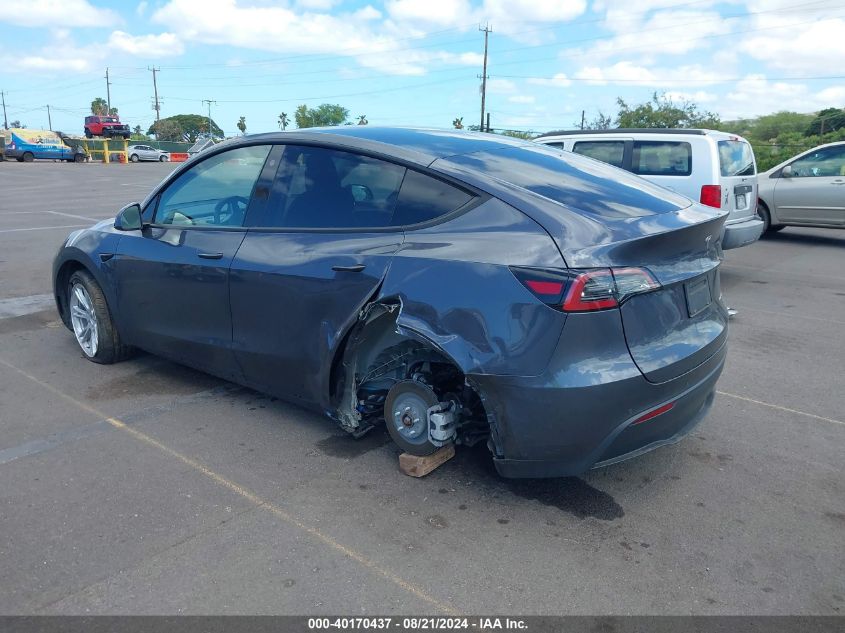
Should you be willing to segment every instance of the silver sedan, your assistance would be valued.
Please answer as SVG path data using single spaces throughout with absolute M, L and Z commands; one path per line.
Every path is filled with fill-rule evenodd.
M 127 152 L 130 162 L 147 161 L 155 161 L 164 162 L 169 161 L 170 157 L 169 153 L 147 145 L 132 145 L 127 148 Z
M 764 222 L 767 230 L 777 231 L 787 226 L 809 226 L 829 228 L 845 228 L 845 141 L 819 146 L 790 159 L 759 175 L 758 180 L 758 214 Z

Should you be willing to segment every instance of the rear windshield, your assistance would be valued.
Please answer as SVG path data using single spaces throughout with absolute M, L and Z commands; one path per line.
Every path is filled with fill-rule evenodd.
M 724 140 L 718 142 L 718 147 L 721 172 L 722 177 L 739 176 L 750 176 L 756 174 L 753 152 L 751 147 L 746 141 L 732 140 Z
M 607 219 L 620 219 L 672 212 L 690 205 L 689 199 L 613 166 L 572 153 L 558 151 L 538 144 L 532 146 L 500 148 L 454 156 L 443 160 L 513 184 L 567 206 Z

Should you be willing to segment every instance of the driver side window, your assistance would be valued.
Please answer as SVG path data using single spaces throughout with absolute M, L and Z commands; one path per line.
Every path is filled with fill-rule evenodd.
M 271 148 L 268 144 L 236 148 L 213 156 L 197 164 L 181 175 L 161 194 L 153 224 L 187 226 L 224 226 L 233 227 L 242 226 L 247 208 L 255 186 Z
M 817 150 L 806 156 L 791 163 L 792 173 L 793 177 L 828 177 L 841 176 L 845 175 L 845 146 L 841 147 L 830 147 Z

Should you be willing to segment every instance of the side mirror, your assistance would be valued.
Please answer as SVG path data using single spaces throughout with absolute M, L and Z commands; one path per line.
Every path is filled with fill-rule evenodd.
M 793 175 L 793 171 L 791 166 L 787 164 L 781 171 L 781 177 L 786 178 L 792 177 Z
M 122 208 L 115 218 L 114 226 L 115 230 L 126 231 L 140 230 L 142 226 L 140 203 L 133 203 Z

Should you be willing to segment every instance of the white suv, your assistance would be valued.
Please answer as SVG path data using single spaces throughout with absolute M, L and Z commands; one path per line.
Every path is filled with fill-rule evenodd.
M 609 129 L 590 131 L 562 131 L 545 134 L 537 138 L 536 142 L 581 154 L 619 167 L 684 195 L 703 204 L 729 210 L 721 247 L 728 249 L 744 246 L 757 240 L 765 227 L 756 213 L 757 195 L 756 165 L 752 148 L 744 138 L 719 131 L 699 129 Z

